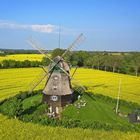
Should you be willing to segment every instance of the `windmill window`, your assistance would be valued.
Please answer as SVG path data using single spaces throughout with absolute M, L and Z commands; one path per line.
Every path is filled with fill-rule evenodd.
M 54 80 L 58 80 L 58 77 L 56 76 L 55 75 Z
M 51 96 L 51 100 L 54 101 L 58 101 L 58 96 Z
M 56 90 L 57 88 L 57 86 L 53 86 L 53 89 Z

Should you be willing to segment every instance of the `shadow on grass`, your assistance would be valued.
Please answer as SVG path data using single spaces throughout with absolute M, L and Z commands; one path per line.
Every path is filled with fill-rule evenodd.
M 23 111 L 21 115 L 22 115 L 29 114 L 27 115 L 31 114 L 36 111 L 39 106 L 43 104 L 41 103 L 38 104 L 33 106 L 32 106 L 29 108 Z
M 74 90 L 72 101 L 73 103 L 78 100 L 78 97 L 81 96 L 81 98 L 84 94 L 91 98 L 91 99 L 95 101 L 96 99 L 93 94 L 94 93 L 83 91 L 85 90 L 81 90 L 80 92 L 76 90 Z M 87 91 L 88 88 L 85 86 L 84 87 Z

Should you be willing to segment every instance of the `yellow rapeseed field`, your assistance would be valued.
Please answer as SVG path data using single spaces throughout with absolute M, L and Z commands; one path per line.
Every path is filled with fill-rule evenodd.
M 11 60 L 22 61 L 26 60 L 33 61 L 41 61 L 44 56 L 41 54 L 14 54 L 12 55 L 0 56 L 0 62 L 4 60 Z
M 120 98 L 122 99 L 133 102 L 140 103 L 140 77 L 133 76 L 108 72 L 101 71 L 92 69 L 79 68 L 76 72 L 74 76 L 75 79 L 82 85 L 87 86 L 88 90 L 94 93 L 97 93 L 106 95 L 115 98 L 117 98 L 119 82 L 121 78 L 122 85 L 121 83 Z M 29 85 L 42 70 L 41 68 L 17 68 L 13 69 L 1 69 L 0 72 L 0 100 L 12 96 L 16 94 L 20 91 L 24 91 L 29 89 Z M 44 87 L 45 81 L 45 80 L 36 88 L 40 89 Z M 71 72 L 72 73 L 74 69 L 72 69 Z
M 16 94 L 20 91 L 25 91 L 29 90 L 29 85 L 42 70 L 41 68 L 15 68 L 13 69 L 0 69 L 0 100 L 4 99 L 8 97 L 10 97 Z M 44 83 L 43 81 L 41 85 L 36 88 L 38 89 L 43 88 Z
M 78 69 L 74 77 L 79 81 L 79 83 L 87 87 L 90 92 L 106 95 L 115 98 L 117 98 L 119 86 L 120 83 L 120 98 L 129 101 L 136 102 L 140 104 L 140 77 L 133 76 L 122 74 L 115 73 L 102 71 L 90 69 L 85 69 L 83 68 L 79 69 Z M 121 84 L 120 82 L 121 80 Z
M 8 119 L 6 116 L 0 115 L 0 139 L 4 140 L 11 139 L 13 140 L 19 138 L 17 139 L 23 140 L 28 139 L 33 140 L 39 139 L 43 140 L 44 139 L 51 140 L 55 139 L 56 140 L 62 139 L 73 140 L 82 140 L 80 139 L 89 140 L 98 140 L 96 139 L 105 140 L 111 139 L 124 140 L 132 140 L 130 139 L 136 140 L 140 139 L 140 134 L 136 133 L 129 132 L 125 133 L 118 131 L 111 131 L 95 130 L 75 128 L 73 129 L 68 129 L 61 127 L 57 127 L 43 126 L 35 124 L 29 123 L 24 123 L 16 119 Z M 88 90 L 94 93 L 98 93 L 110 96 L 116 98 L 117 96 L 119 80 L 120 78 L 122 79 L 121 94 L 121 98 L 126 100 L 135 102 L 140 103 L 140 86 L 139 88 L 140 81 L 140 77 L 131 76 L 127 75 L 113 73 L 90 69 L 79 68 L 74 76 L 80 84 L 86 86 Z M 28 86 L 38 74 L 42 71 L 41 68 L 17 68 L 13 69 L 0 69 L 0 100 L 13 96 L 19 92 L 19 91 L 23 91 L 28 90 Z M 41 89 L 44 87 L 45 79 L 41 84 L 37 89 Z M 72 69 L 71 72 L 72 73 L 74 69 Z

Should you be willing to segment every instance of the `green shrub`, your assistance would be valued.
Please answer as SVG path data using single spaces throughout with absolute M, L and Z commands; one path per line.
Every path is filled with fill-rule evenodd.
M 16 117 L 20 115 L 23 111 L 21 100 L 15 97 L 12 98 L 4 102 L 0 107 L 0 112 L 2 112 L 2 113 L 11 117 Z

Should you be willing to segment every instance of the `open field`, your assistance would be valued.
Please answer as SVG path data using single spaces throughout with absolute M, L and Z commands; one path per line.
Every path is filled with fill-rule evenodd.
M 74 76 L 80 84 L 85 86 L 89 89 L 88 90 L 94 92 L 92 93 L 97 93 L 109 96 L 115 98 L 117 98 L 118 91 L 118 87 L 120 79 L 120 77 L 122 82 L 121 87 L 120 98 L 129 101 L 140 103 L 140 77 L 131 76 L 122 74 L 118 74 L 114 73 L 90 69 L 79 68 Z M 20 91 L 25 91 L 29 89 L 29 83 L 31 83 L 34 79 L 42 70 L 41 68 L 20 68 L 16 69 L 1 69 L 0 72 L 1 77 L 0 78 L 0 100 L 12 96 L 16 94 Z M 45 81 L 45 80 L 36 88 L 40 89 L 44 87 Z M 73 68 L 71 73 L 72 73 L 74 69 Z
M 90 91 L 94 93 L 98 93 L 109 96 L 115 98 L 117 98 L 118 91 L 120 80 L 121 78 L 121 85 L 120 94 L 120 98 L 125 100 L 135 102 L 140 103 L 140 77 L 138 77 L 127 75 L 114 73 L 101 71 L 97 70 L 89 69 L 78 69 L 74 77 L 83 85 L 87 87 L 89 90 Z
M 0 72 L 1 77 L 0 78 L 0 100 L 4 99 L 5 98 L 10 97 L 16 94 L 20 91 L 24 91 L 29 90 L 29 85 L 40 72 L 42 72 L 42 69 L 40 68 L 19 68 L 15 69 L 1 69 Z M 36 88 L 38 89 L 43 88 L 44 83 L 45 81 L 44 80 L 41 85 Z
M 22 61 L 26 60 L 33 61 L 41 61 L 43 57 L 43 55 L 41 54 L 16 54 L 12 55 L 0 56 L 0 62 L 4 60 L 11 60 Z

